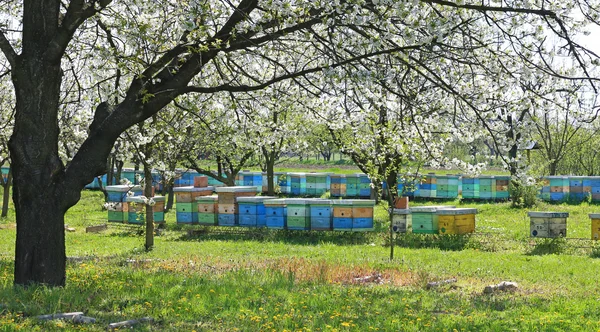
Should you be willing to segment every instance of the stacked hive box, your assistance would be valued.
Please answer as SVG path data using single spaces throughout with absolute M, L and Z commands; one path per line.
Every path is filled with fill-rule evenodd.
M 133 194 L 133 196 L 137 196 L 141 195 L 142 191 L 140 186 L 118 185 L 112 186 L 106 186 L 107 195 L 108 219 L 109 222 L 119 222 L 123 223 L 128 221 L 128 206 L 126 202 L 126 198 L 129 197 L 127 193 L 131 191 Z
M 314 196 L 320 196 L 326 192 L 328 187 L 327 185 L 328 181 L 328 173 L 310 173 L 306 175 L 306 191 L 307 195 Z
M 459 185 L 460 177 L 457 175 L 450 175 L 450 174 L 446 176 L 448 180 L 448 184 L 446 198 L 453 199 L 457 198 L 459 194 Z
M 281 173 L 278 177 L 277 182 L 280 189 L 280 192 L 286 194 L 291 192 L 291 186 L 290 177 L 289 175 L 285 173 Z
M 236 199 L 238 204 L 239 224 L 240 226 L 253 227 L 266 227 L 266 212 L 264 204 L 264 201 L 270 199 L 275 199 L 275 197 L 263 196 L 257 196 L 253 197 L 237 197 Z
M 477 209 L 465 208 L 451 208 L 447 209 L 440 209 L 435 212 L 438 217 L 438 228 L 439 234 L 462 234 L 473 233 L 475 230 L 475 216 L 477 213 Z
M 191 186 L 186 186 L 184 187 L 179 187 L 173 188 L 176 199 L 176 222 L 179 223 L 190 224 L 198 222 L 198 217 L 196 199 L 198 197 L 212 195 L 215 188 L 211 186 L 202 188 L 198 188 Z
M 197 209 L 197 218 L 198 224 L 202 225 L 211 226 L 217 225 L 218 221 L 218 206 L 217 204 L 218 200 L 218 196 L 214 195 L 210 195 L 208 196 L 200 196 L 195 198 Z
M 218 225 L 223 226 L 233 226 L 238 225 L 238 207 L 237 198 L 240 197 L 256 196 L 256 187 L 252 186 L 236 186 L 232 187 L 219 187 L 215 189 L 218 195 Z
M 287 211 L 287 229 L 294 230 L 310 230 L 310 209 L 308 204 L 308 200 L 304 199 L 286 199 Z
M 286 199 L 270 199 L 263 202 L 265 209 L 265 215 L 266 225 L 268 228 L 283 229 L 287 228 L 287 214 Z
M 332 204 L 331 200 L 321 199 L 309 200 L 310 214 L 310 224 L 312 230 L 332 230 Z
M 541 194 L 541 198 L 547 201 L 559 202 L 567 199 L 569 191 L 569 181 L 568 177 L 562 176 L 549 176 L 543 179 L 543 185 Z
M 462 177 L 462 197 L 465 199 L 478 199 L 479 197 L 479 178 L 466 177 Z
M 352 206 L 352 231 L 368 231 L 373 230 L 374 222 L 373 224 L 373 219 L 375 200 L 364 200 L 351 200 Z
M 330 191 L 331 197 L 345 197 L 346 195 L 346 176 L 342 174 L 332 174 L 330 177 Z
M 584 200 L 585 199 L 589 198 L 588 197 L 593 200 L 592 192 L 592 183 L 593 177 L 583 177 L 582 181 L 583 185 Z
M 352 200 L 333 200 L 332 204 L 333 210 L 333 230 L 352 230 Z
M 206 176 L 194 176 L 193 181 L 193 185 L 194 187 L 199 188 L 208 187 L 208 177 Z
M 497 200 L 508 200 L 509 198 L 509 188 L 510 176 L 495 176 L 496 188 L 493 199 Z
M 371 196 L 371 182 L 369 178 L 366 174 L 362 173 L 358 173 L 360 174 L 357 174 L 358 180 L 358 196 L 362 198 L 370 198 Z
M 436 178 L 437 183 L 436 190 L 436 197 L 439 198 L 450 198 L 448 197 L 449 191 L 449 180 L 448 176 L 444 175 L 437 175 Z
M 290 193 L 293 195 L 306 195 L 306 174 L 304 173 L 287 173 L 290 178 Z
M 591 220 L 591 238 L 592 240 L 596 240 L 600 239 L 600 214 L 589 214 L 589 216 Z
M 413 233 L 432 234 L 438 234 L 438 215 L 435 213 L 439 210 L 450 208 L 454 208 L 454 206 L 422 206 L 418 207 L 409 208 L 412 215 L 412 227 Z
M 576 202 L 581 201 L 585 198 L 585 194 L 583 190 L 583 177 L 579 176 L 572 176 L 570 177 L 569 178 L 569 190 L 568 199 Z
M 550 238 L 565 237 L 566 235 L 566 224 L 569 213 L 565 212 L 528 212 L 528 216 L 530 217 L 530 237 Z
M 592 201 L 597 202 L 599 202 L 600 200 L 600 177 L 591 177 L 590 179 L 591 193 L 592 197 Z
M 480 176 L 479 179 L 479 198 L 482 199 L 487 200 L 491 200 L 494 198 L 494 194 L 496 190 L 496 186 L 495 177 L 493 176 Z
M 241 186 L 252 186 L 256 187 L 256 192 L 262 192 L 263 181 L 263 177 L 261 172 L 255 172 L 246 171 L 238 173 L 238 177 L 239 181 L 236 181 L 236 185 Z
M 346 197 L 358 197 L 359 193 L 359 189 L 360 179 L 358 175 L 356 174 L 349 174 L 347 175 L 346 176 Z
M 130 168 L 123 168 L 121 171 L 121 180 L 126 179 L 132 184 L 137 184 L 138 182 L 136 178 L 136 174 L 134 169 Z
M 415 194 L 415 196 L 425 198 L 433 198 L 437 197 L 437 177 L 434 173 L 430 173 L 425 175 L 421 182 L 419 186 L 419 190 Z
M 392 226 L 392 231 L 399 233 L 406 233 L 412 229 L 412 217 L 410 209 L 393 209 Z
M 129 196 L 131 197 L 126 197 L 126 201 L 128 214 L 127 222 L 131 224 L 143 224 L 145 220 L 146 208 L 145 197 L 139 196 Z M 152 206 L 153 214 L 153 223 L 164 223 L 164 210 L 165 196 L 156 196 L 151 199 L 156 203 Z

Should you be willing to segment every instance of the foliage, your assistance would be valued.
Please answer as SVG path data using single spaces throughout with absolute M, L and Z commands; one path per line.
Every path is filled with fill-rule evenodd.
M 528 208 L 535 207 L 539 201 L 538 196 L 541 186 L 535 182 L 532 178 L 529 178 L 525 181 L 521 181 L 518 179 L 512 179 L 509 184 L 509 192 L 512 206 L 516 208 Z

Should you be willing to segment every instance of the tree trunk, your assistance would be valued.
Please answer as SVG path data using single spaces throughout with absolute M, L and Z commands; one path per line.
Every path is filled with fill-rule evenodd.
M 57 118 L 62 74 L 59 62 L 45 61 L 41 39 L 46 31 L 34 31 L 24 31 L 24 37 L 33 37 L 27 34 L 39 33 L 29 45 L 23 45 L 23 57 L 12 71 L 12 78 L 15 89 L 16 107 L 14 130 L 9 142 L 13 175 L 13 201 L 15 206 L 17 227 L 14 278 L 15 284 L 26 285 L 34 283 L 41 283 L 60 287 L 65 284 L 66 274 L 65 267 L 66 263 L 64 225 L 64 214 L 71 202 L 67 203 L 65 196 L 74 194 L 58 186 L 64 167 L 58 155 L 58 138 L 59 130 Z M 31 24 L 32 19 L 53 20 L 43 13 L 37 13 L 32 17 L 27 17 L 25 23 Z M 51 9 L 36 3 L 40 11 L 49 10 L 58 10 L 58 6 Z M 47 30 L 52 30 L 52 22 L 45 22 L 50 26 Z
M 145 222 L 146 226 L 145 243 L 145 247 L 146 251 L 151 250 L 154 245 L 154 228 L 153 211 L 153 207 L 147 204 L 146 207 Z M 152 183 L 152 179 L 151 168 L 144 164 L 144 177 L 145 181 L 144 194 L 147 198 L 153 197 L 152 190 L 153 188 Z
M 2 208 L 1 217 L 3 218 L 7 217 L 10 194 L 10 188 L 12 180 L 12 165 L 9 169 L 6 182 L 3 185 L 3 204 Z

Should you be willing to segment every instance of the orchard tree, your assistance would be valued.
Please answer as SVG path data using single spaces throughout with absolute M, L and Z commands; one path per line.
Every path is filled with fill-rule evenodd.
M 44 0 L 16 0 L 1 2 L 0 48 L 9 64 L 16 102 L 14 129 L 9 145 L 14 177 L 13 200 L 16 208 L 17 234 L 15 257 L 15 284 L 44 283 L 50 285 L 65 285 L 64 213 L 79 200 L 81 188 L 106 171 L 107 159 L 116 140 L 128 128 L 153 116 L 179 96 L 190 93 L 211 94 L 223 91 L 232 93 L 262 90 L 278 82 L 291 80 L 305 89 L 319 87 L 324 72 L 381 54 L 397 54 L 405 63 L 444 88 L 444 93 L 453 94 L 472 109 L 482 111 L 469 100 L 475 90 L 484 87 L 490 73 L 502 83 L 505 76 L 495 74 L 507 63 L 509 71 L 518 65 L 547 67 L 542 56 L 527 56 L 526 51 L 545 52 L 543 37 L 550 33 L 560 37 L 580 70 L 561 76 L 586 78 L 584 51 L 570 39 L 570 30 L 578 25 L 571 19 L 574 3 L 517 4 L 474 1 L 452 2 L 441 0 L 425 0 L 409 2 L 368 1 L 265 1 L 255 0 L 190 2 L 178 1 Z M 61 160 L 58 147 L 61 128 L 58 120 L 67 60 L 84 61 L 96 90 L 113 91 L 112 97 L 101 101 L 110 107 L 96 107 L 94 99 L 82 100 L 81 107 L 95 110 L 87 136 L 67 164 Z M 420 64 L 421 53 L 435 54 L 439 59 Z M 111 54 L 120 60 L 117 66 L 105 59 Z M 497 35 L 500 41 L 495 44 L 490 43 L 490 35 Z M 494 89 L 480 91 L 482 97 Z M 496 53 L 497 45 L 506 48 Z M 478 84 L 467 86 L 476 78 Z

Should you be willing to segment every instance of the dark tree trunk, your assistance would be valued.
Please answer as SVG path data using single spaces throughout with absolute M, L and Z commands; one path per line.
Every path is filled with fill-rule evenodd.
M 3 218 L 7 217 L 9 201 L 10 197 L 10 188 L 12 181 L 12 167 L 9 167 L 9 168 L 6 181 L 3 185 L 3 202 L 1 216 Z

